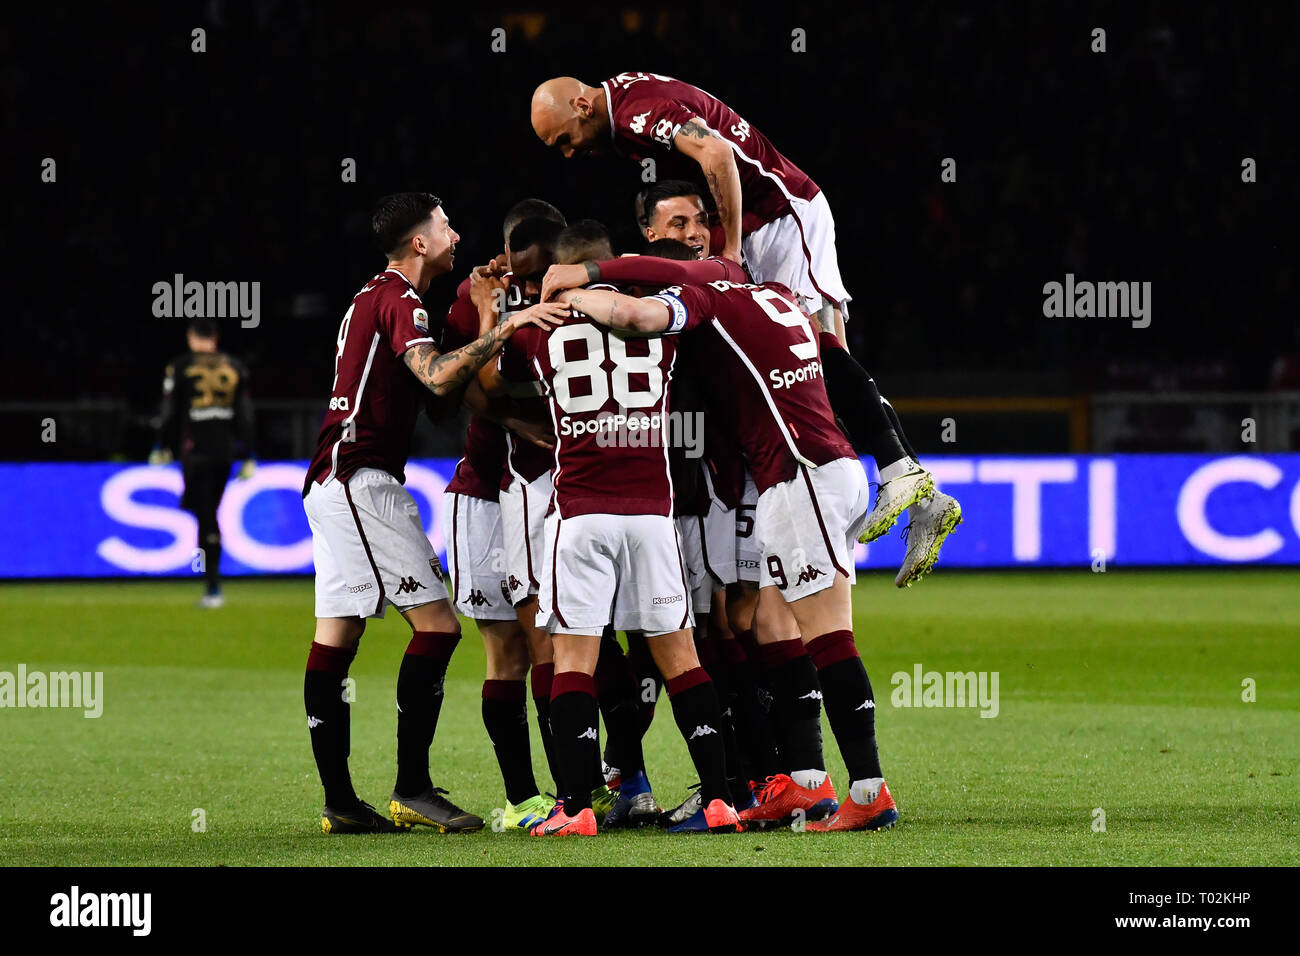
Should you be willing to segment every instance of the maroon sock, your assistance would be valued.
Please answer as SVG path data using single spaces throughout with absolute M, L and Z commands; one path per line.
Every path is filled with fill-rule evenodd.
M 541 739 L 548 766 L 557 790 L 559 786 L 560 775 L 550 728 L 550 701 L 555 669 L 553 662 L 533 665 L 530 673 L 531 691 L 535 706 Z
M 591 805 L 591 761 L 599 759 L 598 708 L 593 677 L 584 673 L 570 671 L 556 674 L 553 681 L 550 708 L 551 729 L 560 771 L 559 795 L 564 801 L 566 814 L 574 816 Z
M 433 787 L 428 771 L 429 752 L 434 736 L 444 696 L 444 680 L 448 664 L 460 637 L 457 632 L 414 631 L 400 667 L 397 684 L 398 725 L 397 730 L 397 780 L 394 791 L 400 796 L 415 797 Z
M 347 810 L 355 808 L 359 802 L 351 783 L 348 765 L 350 746 L 350 709 L 345 696 L 345 687 L 349 667 L 356 654 L 356 648 L 337 648 L 313 642 L 307 659 L 304 683 L 304 699 L 313 753 L 325 794 L 325 805 L 334 810 Z
M 824 770 L 820 717 L 821 713 L 822 691 L 818 683 L 817 671 L 800 638 L 760 646 L 764 666 L 770 681 L 773 694 L 772 711 L 783 763 L 787 766 L 787 772 L 807 769 Z
M 507 799 L 512 804 L 517 804 L 539 793 L 533 774 L 526 707 L 525 681 L 521 680 L 484 680 L 482 692 L 482 715 L 502 776 Z
M 875 729 L 875 704 L 873 692 L 867 673 L 858 653 L 851 630 L 840 630 L 820 636 L 809 643 L 808 652 L 818 672 L 818 679 L 825 697 L 824 703 L 830 725 L 852 781 L 884 776 L 879 761 Z
M 727 784 L 725 746 L 721 714 L 715 687 L 707 672 L 701 667 L 695 667 L 667 681 L 667 688 L 671 701 L 675 721 L 686 743 L 696 770 L 700 778 L 700 793 L 705 806 L 718 798 L 730 803 L 733 799 Z

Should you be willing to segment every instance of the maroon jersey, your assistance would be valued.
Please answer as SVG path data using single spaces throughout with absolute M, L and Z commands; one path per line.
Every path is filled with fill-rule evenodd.
M 790 197 L 811 200 L 821 190 L 811 179 L 773 147 L 763 134 L 721 101 L 694 86 L 666 76 L 644 73 L 622 73 L 602 83 L 606 94 L 615 152 L 640 162 L 652 153 L 659 165 L 658 179 L 694 177 L 700 171 L 697 163 L 674 149 L 673 139 L 682 125 L 697 116 L 733 148 L 742 189 L 742 231 L 745 236 L 764 225 L 791 213 Z
M 725 510 L 733 510 L 740 505 L 744 492 L 746 464 L 742 452 L 729 431 L 721 427 L 714 416 L 707 416 L 705 431 L 705 478 L 710 497 Z
M 406 350 L 415 344 L 434 341 L 430 334 L 429 317 L 416 290 L 402 273 L 390 269 L 373 278 L 354 298 L 338 329 L 334 380 L 328 409 L 319 435 L 317 449 L 306 474 L 304 497 L 313 481 L 320 484 L 332 477 L 345 481 L 360 468 L 371 467 L 386 471 L 402 483 L 415 422 L 429 392 L 400 359 Z
M 554 456 L 552 451 L 507 432 L 505 468 L 500 477 L 499 490 L 507 490 L 515 477 L 529 483 L 548 472 L 554 467 Z M 531 369 L 510 367 L 499 357 L 498 367 L 509 386 L 508 394 L 520 402 L 541 401 L 542 389 Z M 526 296 L 523 283 L 511 273 L 506 276 L 509 282 L 500 320 L 505 321 L 517 312 L 536 304 L 536 300 Z
M 683 342 L 684 362 L 694 371 L 708 408 L 727 410 L 733 436 L 747 457 L 759 492 L 796 476 L 799 464 L 816 466 L 855 454 L 835 422 L 823 381 L 817 341 L 806 316 L 794 303 L 792 291 L 777 282 L 758 285 L 716 281 L 705 285 L 668 287 L 654 297 L 670 307 L 669 333 L 690 332 Z
M 673 491 L 668 458 L 668 392 L 676 357 L 675 338 L 619 338 L 603 327 L 582 318 L 548 332 L 531 326 L 519 330 L 503 350 L 503 373 L 519 378 L 529 370 L 544 386 L 556 435 L 554 458 L 555 506 L 563 519 L 586 513 L 672 515 Z
M 497 502 L 502 473 L 505 469 L 506 433 L 502 427 L 479 415 L 471 415 L 466 435 L 465 455 L 458 463 L 452 479 L 446 487 L 446 491 Z M 479 337 L 479 317 L 477 309 L 470 299 L 467 287 L 465 292 L 454 301 L 447 314 L 438 345 L 441 352 L 455 350 L 473 342 Z

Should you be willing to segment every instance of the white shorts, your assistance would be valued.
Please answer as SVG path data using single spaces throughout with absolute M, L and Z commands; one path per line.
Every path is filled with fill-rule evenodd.
M 448 598 L 443 570 L 427 536 L 415 500 L 394 477 L 376 468 L 361 468 L 344 483 L 334 479 L 310 487 L 304 506 L 312 533 L 315 580 L 315 616 L 319 618 L 352 617 L 383 617 L 388 603 L 402 610 Z
M 735 560 L 737 581 L 756 585 L 759 580 L 760 553 L 755 528 L 755 521 L 759 496 L 752 475 L 746 469 L 744 488 L 740 505 L 732 513 L 735 517 Z
M 497 502 L 461 494 L 446 492 L 443 497 L 443 533 L 447 548 L 448 575 L 450 580 L 452 601 L 458 613 L 479 621 L 517 621 L 510 598 L 509 579 L 502 528 L 501 508 Z
M 545 544 L 545 520 L 553 490 L 551 471 L 530 482 L 514 477 L 507 489 L 502 491 L 499 498 L 511 601 L 517 605 L 538 592 Z
M 599 636 L 608 623 L 621 631 L 641 631 L 652 637 L 690 627 L 693 612 L 676 524 L 671 516 L 584 514 L 562 519 L 557 511 L 546 518 L 546 546 L 538 608 L 538 626 L 553 633 Z
M 869 484 L 861 463 L 856 458 L 844 458 L 813 468 L 800 465 L 796 477 L 763 491 L 758 502 L 756 529 L 761 556 L 759 587 L 776 585 L 787 602 L 793 602 L 832 586 L 835 574 L 844 574 L 852 584 L 856 579 L 852 548 L 870 507 Z
M 791 197 L 792 213 L 765 224 L 742 239 L 742 249 L 747 267 L 757 283 L 778 282 L 786 285 L 800 297 L 801 303 L 808 312 L 815 312 L 824 305 L 838 305 L 847 320 L 850 296 L 844 287 L 837 260 L 834 221 L 824 193 L 819 192 L 811 201 Z
M 707 515 L 701 519 L 705 570 L 712 576 L 715 590 L 737 581 L 736 558 L 736 510 L 725 508 L 714 499 Z
M 696 615 L 707 616 L 711 606 L 712 591 L 714 586 L 713 578 L 707 571 L 704 555 L 704 544 L 701 529 L 701 517 L 693 515 L 682 515 L 675 519 L 681 544 L 683 559 L 687 573 L 687 583 L 692 596 L 692 607 Z

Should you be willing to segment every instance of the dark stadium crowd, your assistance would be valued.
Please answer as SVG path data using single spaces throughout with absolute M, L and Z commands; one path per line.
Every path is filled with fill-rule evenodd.
M 0 126 L 12 164 L 0 250 L 8 267 L 8 325 L 27 345 L 4 382 L 2 401 L 126 398 L 142 416 L 157 402 L 163 362 L 181 346 L 182 322 L 153 316 L 153 283 L 185 279 L 262 283 L 257 327 L 225 320 L 223 344 L 248 362 L 257 398 L 322 398 L 331 375 L 336 327 L 351 296 L 383 263 L 366 242 L 367 211 L 381 194 L 423 188 L 441 195 L 461 240 L 455 272 L 425 298 L 442 309 L 469 268 L 500 251 L 502 211 L 525 195 L 547 198 L 573 219 L 594 217 L 610 225 L 619 252 L 638 251 L 631 202 L 642 181 L 627 161 L 564 162 L 541 147 L 528 124 L 528 97 L 541 78 L 566 72 L 593 83 L 626 69 L 667 73 L 706 89 L 736 108 L 824 189 L 836 216 L 841 272 L 852 296 L 849 342 L 891 396 L 1062 395 L 1101 390 L 1267 389 L 1297 363 L 1295 179 L 1287 93 L 1297 85 L 1296 47 L 1268 41 L 1294 25 L 1295 10 L 1177 4 L 1081 8 L 1007 2 L 793 8 L 786 18 L 704 6 L 611 8 L 606 16 L 378 3 L 357 7 L 215 2 L 168 8 L 142 23 L 112 9 L 31 11 L 24 29 L 0 31 L 4 102 Z M 1095 281 L 1151 282 L 1152 325 L 1138 330 L 1122 319 L 1044 317 L 1044 285 L 1070 275 Z M 44 158 L 55 159 L 56 181 L 42 182 Z M 955 182 L 941 180 L 943 159 L 955 159 Z M 356 160 L 356 182 L 344 182 L 344 160 Z M 1256 182 L 1242 182 L 1248 156 Z

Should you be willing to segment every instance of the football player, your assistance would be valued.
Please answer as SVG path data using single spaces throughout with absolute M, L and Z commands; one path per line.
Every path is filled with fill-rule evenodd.
M 733 435 L 746 454 L 759 494 L 755 523 L 760 555 L 760 594 L 756 615 L 758 642 L 775 693 L 782 757 L 791 771 L 769 777 L 755 806 L 739 814 L 747 825 L 762 827 L 804 818 L 810 830 L 878 830 L 893 826 L 899 816 L 881 771 L 875 735 L 875 698 L 853 637 L 851 586 L 855 577 L 851 546 L 869 512 L 869 489 L 861 464 L 836 424 L 823 384 L 817 335 L 789 289 L 777 283 L 755 284 L 717 280 L 705 285 L 670 286 L 654 296 L 635 298 L 607 290 L 573 289 L 558 296 L 593 321 L 628 334 L 672 336 L 683 332 L 683 363 L 707 374 L 696 376 L 710 408 L 729 408 Z M 822 755 L 820 716 L 823 695 L 830 723 L 851 778 L 847 798 L 839 804 Z
M 906 555 L 895 582 L 900 587 L 910 585 L 933 567 L 944 539 L 962 520 L 957 500 L 936 491 L 932 475 L 918 463 L 893 407 L 883 400 L 873 378 L 846 352 L 843 326 L 850 298 L 842 283 L 836 255 L 834 223 L 827 199 L 815 182 L 779 152 L 761 132 L 724 103 L 704 91 L 670 76 L 623 72 L 593 88 L 572 77 L 555 77 L 536 88 L 530 105 L 533 129 L 544 144 L 568 157 L 612 151 L 642 164 L 654 163 L 656 178 L 697 175 L 708 185 L 724 235 L 721 257 L 745 264 L 756 282 L 780 282 L 794 291 L 803 310 L 817 317 L 826 371 L 826 385 L 836 411 L 855 440 L 875 458 L 882 479 L 875 504 L 863 527 L 860 540 L 871 541 L 888 532 L 900 515 L 909 508 L 912 520 Z
M 737 832 L 740 820 L 729 799 L 718 700 L 710 677 L 699 664 L 691 634 L 691 602 L 677 531 L 672 515 L 673 489 L 666 451 L 669 389 L 675 360 L 675 343 L 671 340 L 626 341 L 587 320 L 519 338 L 501 358 L 502 372 L 513 378 L 529 368 L 546 390 L 556 436 L 553 511 L 546 517 L 546 548 L 539 598 L 539 619 L 553 636 L 556 666 L 551 713 L 552 729 L 561 764 L 560 799 L 549 819 L 532 827 L 534 836 L 595 835 L 597 824 L 590 806 L 587 769 L 598 748 L 595 672 L 604 628 L 643 632 L 656 664 L 665 678 L 675 718 L 701 779 L 701 811 L 675 828 L 679 832 Z
M 562 307 L 540 305 L 492 328 L 464 347 L 442 354 L 435 345 L 422 296 L 434 277 L 451 270 L 457 239 L 438 197 L 425 193 L 400 193 L 381 200 L 372 217 L 371 232 L 388 265 L 356 294 L 340 325 L 329 405 L 302 492 L 314 543 L 316 632 L 306 666 L 304 697 L 313 751 L 326 797 L 321 827 L 325 833 L 389 832 L 419 824 L 443 831 L 481 829 L 484 820 L 455 806 L 431 782 L 428 757 L 442 705 L 445 671 L 461 632 L 450 604 L 442 568 L 425 533 L 416 503 L 402 485 L 413 427 L 428 394 L 448 395 L 465 385 L 513 334 L 542 315 L 563 313 Z M 391 603 L 413 628 L 397 679 L 397 778 L 385 818 L 356 795 L 349 775 L 350 717 L 344 686 L 368 618 L 381 617 Z
M 217 514 L 238 445 L 243 445 L 244 457 L 238 475 L 242 481 L 251 477 L 257 464 L 253 448 L 254 422 L 247 367 L 238 359 L 218 349 L 217 323 L 207 318 L 192 319 L 187 330 L 188 352 L 173 359 L 166 367 L 156 441 L 149 463 L 162 466 L 179 457 L 184 481 L 181 508 L 192 513 L 197 521 L 206 588 L 198 606 L 217 609 L 224 604 L 219 567 L 222 551 Z

